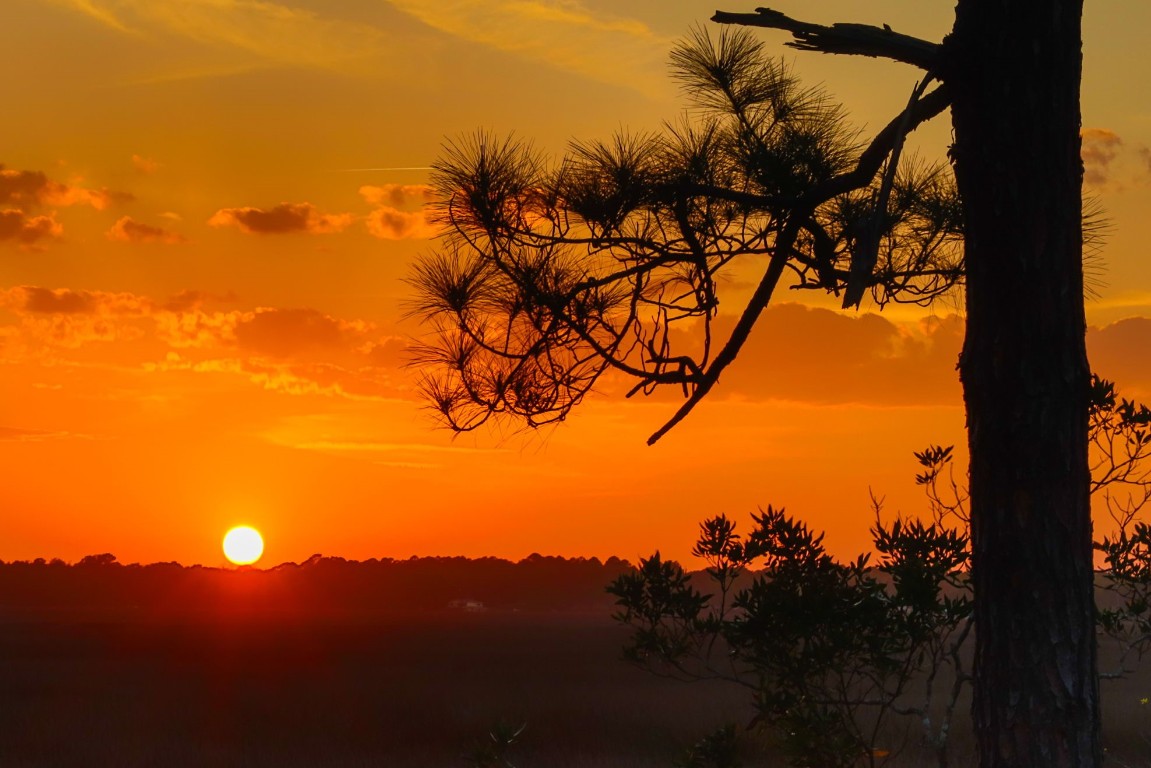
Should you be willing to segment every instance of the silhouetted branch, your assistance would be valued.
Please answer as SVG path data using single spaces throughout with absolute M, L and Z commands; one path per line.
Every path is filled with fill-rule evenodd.
M 851 261 L 848 280 L 844 292 L 842 308 L 859 307 L 878 258 L 880 241 L 887 213 L 888 203 L 894 183 L 900 157 L 906 136 L 911 128 L 911 116 L 917 103 L 922 96 L 931 79 L 930 75 L 915 86 L 907 106 L 899 118 L 899 123 L 894 135 L 886 170 L 882 179 L 871 220 L 864 224 L 866 231 L 858 243 Z
M 940 55 L 941 45 L 892 31 L 886 24 L 882 28 L 864 24 L 840 23 L 827 26 L 792 19 L 781 12 L 766 8 L 757 8 L 755 13 L 736 13 L 717 11 L 712 18 L 715 23 L 771 28 L 790 32 L 796 40 L 785 44 L 800 50 L 834 54 L 860 55 L 904 62 L 929 71 L 935 67 Z
M 777 242 L 777 248 L 764 275 L 726 343 L 700 379 L 691 395 L 670 419 L 647 439 L 647 445 L 652 445 L 688 415 L 716 383 L 723 370 L 734 361 L 763 310 L 769 302 L 786 266 L 791 246 L 798 232 L 798 225 L 790 224 Z
M 958 199 L 948 169 L 900 162 L 895 153 L 904 135 L 949 106 L 944 87 L 913 100 L 869 142 L 861 145 L 840 111 L 817 89 L 804 89 L 748 30 L 725 30 L 716 41 L 703 29 L 673 52 L 675 71 L 703 118 L 670 128 L 662 135 L 618 135 L 610 140 L 575 144 L 562 162 L 552 168 L 525 143 L 480 133 L 448 145 L 432 176 L 439 196 L 435 214 L 448 231 L 438 252 L 421 259 L 409 281 L 416 290 L 409 311 L 429 324 L 429 341 L 419 344 L 414 362 L 435 369 L 421 380 L 421 389 L 445 424 L 458 432 L 473 429 L 495 416 L 518 417 L 531 427 L 561 421 L 609 369 L 634 379 L 629 395 L 675 385 L 687 399 L 669 422 L 649 439 L 653 443 L 691 412 L 736 357 L 787 269 L 795 272 L 799 286 L 838 293 L 850 277 L 848 266 L 863 227 L 870 227 L 874 269 L 856 269 L 854 288 L 871 291 L 875 301 L 929 301 L 956 283 L 962 275 Z M 713 338 L 721 280 L 736 259 L 768 257 L 759 285 L 722 345 Z M 883 189 L 888 199 L 877 215 L 875 201 Z

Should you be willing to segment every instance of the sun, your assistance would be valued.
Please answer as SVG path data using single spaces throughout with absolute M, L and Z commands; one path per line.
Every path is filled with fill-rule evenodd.
M 255 529 L 249 526 L 239 526 L 228 531 L 223 540 L 223 551 L 228 560 L 237 565 L 249 565 L 259 560 L 263 553 L 264 543 L 261 534 Z

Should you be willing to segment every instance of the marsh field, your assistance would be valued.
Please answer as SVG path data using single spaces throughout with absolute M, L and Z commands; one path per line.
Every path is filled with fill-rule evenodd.
M 655 677 L 618 660 L 626 632 L 604 615 L 431 612 L 416 614 L 309 617 L 274 615 L 164 619 L 107 611 L 85 615 L 25 616 L 0 627 L 0 766 L 465 766 L 463 755 L 497 723 L 527 724 L 512 754 L 521 766 L 668 766 L 695 738 L 726 720 L 747 719 L 743 693 L 715 684 L 685 684 Z
M 9 611 L 0 623 L 0 766 L 385 766 L 442 768 L 468 765 L 465 755 L 498 723 L 527 726 L 509 755 L 517 768 L 670 768 L 705 733 L 726 722 L 746 723 L 751 715 L 749 695 L 734 686 L 717 683 L 688 683 L 657 677 L 619 660 L 627 630 L 611 621 L 607 611 L 365 612 L 171 612 L 159 615 L 139 608 Z M 1151 693 L 1151 675 L 1144 669 L 1130 679 L 1103 682 L 1109 766 L 1151 766 L 1151 706 L 1140 702 Z M 748 745 L 745 766 L 784 765 L 766 742 Z M 958 726 L 952 765 L 970 765 L 971 747 L 965 721 Z M 893 765 L 929 765 L 928 757 L 911 746 L 888 762 Z

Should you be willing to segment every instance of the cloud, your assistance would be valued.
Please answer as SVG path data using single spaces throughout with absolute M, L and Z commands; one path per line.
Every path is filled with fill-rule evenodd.
M 136 294 L 33 286 L 0 289 L 0 336 L 6 361 L 36 361 L 44 365 L 79 363 L 85 366 L 106 366 L 155 372 L 235 375 L 263 389 L 287 394 L 366 399 L 406 396 L 413 390 L 410 375 L 395 358 L 396 337 L 378 333 L 374 324 L 363 320 L 336 317 L 311 308 L 270 308 L 213 310 L 211 303 L 235 300 L 189 289 L 163 300 Z M 108 345 L 100 350 L 80 351 L 91 344 Z
M 391 240 L 412 239 L 430 239 L 438 234 L 439 229 L 431 224 L 422 210 L 409 211 L 399 210 L 405 207 L 422 206 L 433 199 L 433 189 L 427 185 L 410 185 L 389 184 L 380 186 L 361 186 L 358 191 L 365 201 L 378 207 L 364 218 L 369 233 L 378 238 Z
M 155 329 L 154 333 L 159 340 L 171 348 L 180 350 L 195 349 L 213 349 L 233 346 L 235 342 L 235 327 L 245 319 L 245 314 L 240 312 L 210 312 L 201 310 L 198 300 L 188 306 L 183 307 L 179 306 L 154 314 Z
M 1092 370 L 1107 379 L 1114 381 L 1121 394 L 1151 401 L 1151 318 L 1139 316 L 1126 318 L 1101 327 L 1089 327 L 1087 337 L 1088 349 Z
M 8 326 L 8 350 L 21 349 L 31 357 L 42 357 L 52 349 L 77 349 L 90 343 L 140 339 L 147 333 L 146 319 L 153 310 L 152 302 L 133 293 L 53 289 L 37 286 L 17 286 L 0 292 L 0 306 L 17 316 L 19 323 L 17 327 Z
M 131 32 L 116 16 L 114 12 L 107 8 L 98 0 L 57 0 L 61 4 L 71 7 L 112 28 L 125 33 Z
M 438 234 L 439 228 L 429 223 L 423 211 L 407 212 L 398 210 L 383 205 L 366 216 L 366 226 L 370 234 L 378 238 L 390 240 L 413 239 L 430 239 Z
M 390 0 L 392 5 L 440 31 L 473 42 L 547 63 L 558 68 L 616 86 L 623 84 L 648 92 L 666 88 L 665 63 L 672 41 L 661 37 L 641 21 L 589 9 L 576 0 L 441 0 L 437 2 L 422 0 Z M 621 79 L 621 73 L 629 73 L 629 77 Z
M 252 207 L 220 209 L 208 221 L 209 225 L 215 227 L 235 226 L 248 234 L 274 234 L 298 232 L 325 234 L 340 232 L 351 224 L 356 218 L 351 214 L 321 214 L 311 203 L 282 203 L 268 210 Z
M 769 306 L 736 359 L 724 372 L 710 397 L 746 399 L 753 401 L 784 400 L 824 405 L 857 403 L 863 405 L 961 405 L 963 396 L 956 368 L 966 326 L 962 316 L 927 317 L 917 322 L 895 322 L 877 313 L 854 314 L 790 303 Z M 1139 316 L 1088 329 L 1087 344 L 1092 370 L 1116 383 L 1122 394 L 1151 401 L 1151 318 Z M 673 352 L 699 342 L 698 328 L 690 333 L 678 332 L 672 336 Z M 722 315 L 712 327 L 719 344 L 725 341 L 735 321 Z
M 335 318 L 313 309 L 281 309 L 261 308 L 252 313 L 235 327 L 235 338 L 240 347 L 246 350 L 275 357 L 287 357 L 304 351 L 318 349 L 345 349 L 353 346 L 355 337 L 369 330 L 372 325 L 359 321 L 348 321 Z
M 153 306 L 151 300 L 126 292 L 112 292 L 63 289 L 53 289 L 37 286 L 19 286 L 0 292 L 0 305 L 23 312 L 35 314 L 95 314 L 140 317 L 150 314 Z
M 222 298 L 224 300 L 231 300 L 231 296 L 219 297 L 202 291 L 190 290 L 182 290 L 158 306 L 164 311 L 176 313 L 188 311 L 197 309 L 210 299 Z
M 430 185 L 420 184 L 413 185 L 388 184 L 379 186 L 364 185 L 359 188 L 358 193 L 371 205 L 385 205 L 395 208 L 401 208 L 412 205 L 423 205 L 430 202 L 434 199 L 434 190 Z
M 379 342 L 373 343 L 365 349 L 368 359 L 373 366 L 391 368 L 401 368 L 409 362 L 408 349 L 409 343 L 401 337 L 390 337 Z
M 786 400 L 816 404 L 925 405 L 956 405 L 961 403 L 961 392 L 955 367 L 963 336 L 963 320 L 956 316 L 930 317 L 915 323 L 896 323 L 875 313 L 851 314 L 793 303 L 768 306 L 736 359 L 722 374 L 711 396 L 745 398 L 751 400 Z M 672 333 L 672 353 L 700 348 L 702 327 Z M 714 351 L 729 337 L 735 319 L 722 315 L 713 323 Z
M 6 352 L 33 358 L 53 358 L 53 350 L 75 350 L 94 342 L 132 341 L 144 336 L 147 330 L 139 323 L 152 310 L 149 303 L 132 294 L 116 294 L 112 292 L 41 288 L 36 286 L 22 286 L 0 291 L 0 306 L 16 314 L 20 325 L 7 327 Z
M 1081 131 L 1082 141 L 1082 148 L 1081 152 L 1085 170 L 1084 183 L 1097 186 L 1105 185 L 1110 178 L 1112 164 L 1118 155 L 1124 141 L 1113 131 L 1101 128 L 1085 128 Z
M 132 165 L 136 171 L 144 175 L 150 175 L 156 172 L 161 167 L 160 163 L 154 160 L 134 153 L 131 158 Z
M 103 188 L 93 189 L 80 186 L 80 179 L 68 184 L 51 180 L 43 172 L 8 169 L 0 163 L 0 204 L 33 205 L 63 207 L 77 205 L 87 205 L 101 211 L 114 204 L 133 200 L 132 195 Z
M 1141 144 L 1132 145 L 1113 130 L 1092 127 L 1082 129 L 1082 157 L 1084 165 L 1084 184 L 1100 189 L 1121 192 L 1131 188 L 1144 186 L 1151 182 L 1151 149 Z
M 66 314 L 91 313 L 96 311 L 97 303 L 96 296 L 88 292 L 81 292 L 64 289 L 55 290 L 33 286 L 26 286 L 15 290 L 22 291 L 24 298 L 22 309 L 28 312 L 49 314 L 54 313 Z
M 106 234 L 107 238 L 111 240 L 130 243 L 152 243 L 175 244 L 186 242 L 186 238 L 179 234 L 160 228 L 141 223 L 128 216 L 124 216 L 118 220 Z
M 301 66 L 330 69 L 341 69 L 388 49 L 386 35 L 379 29 L 362 23 L 334 18 L 328 13 L 320 13 L 269 0 L 55 0 L 119 32 L 144 36 L 174 35 L 198 42 L 244 51 L 264 62 L 296 68 Z
M 53 440 L 82 438 L 80 439 L 92 439 L 89 435 L 58 431 L 35 430 L 0 426 L 0 441 L 17 442 L 41 442 Z
M 14 209 L 0 210 L 0 242 L 10 240 L 24 246 L 31 246 L 42 240 L 57 238 L 61 236 L 63 228 L 55 219 L 54 215 L 27 216 L 22 210 Z
M 262 389 L 287 395 L 336 397 L 357 400 L 381 400 L 400 391 L 386 376 L 376 376 L 361 370 L 353 370 L 333 364 L 313 364 L 238 358 L 219 358 L 197 361 L 185 359 L 176 354 L 169 354 L 162 362 L 146 362 L 142 367 L 147 371 L 156 373 L 189 372 L 200 374 L 220 374 L 240 376 Z

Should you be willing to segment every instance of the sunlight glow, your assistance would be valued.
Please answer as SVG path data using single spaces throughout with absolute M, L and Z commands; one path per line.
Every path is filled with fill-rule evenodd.
M 224 553 L 228 560 L 237 565 L 249 565 L 259 560 L 263 553 L 264 543 L 261 534 L 253 528 L 248 526 L 239 526 L 228 531 L 223 540 L 223 547 Z

